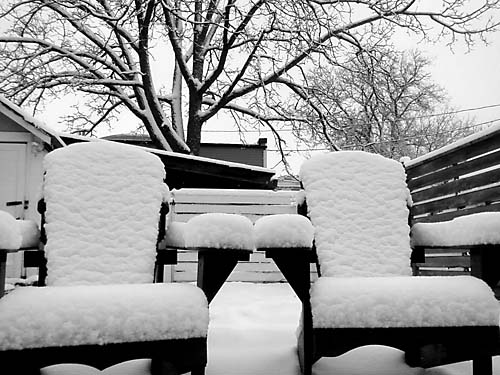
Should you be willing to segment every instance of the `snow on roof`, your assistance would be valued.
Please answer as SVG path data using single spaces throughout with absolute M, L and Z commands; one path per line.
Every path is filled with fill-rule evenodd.
M 134 147 L 117 143 L 92 142 L 88 143 L 77 143 L 48 153 L 44 160 L 45 175 L 43 192 L 47 207 L 45 228 L 47 233 L 46 251 L 49 271 L 48 285 L 131 283 L 152 281 L 156 250 L 160 206 L 167 189 L 163 181 L 165 174 L 163 163 L 158 157 Z
M 161 155 L 170 156 L 170 157 L 203 162 L 234 168 L 244 169 L 272 174 L 276 174 L 275 170 L 267 168 L 246 164 L 215 159 L 186 154 L 170 151 L 161 150 L 144 146 L 136 145 L 129 145 L 132 147 L 136 147 L 147 151 L 154 154 Z M 60 136 L 64 138 L 76 139 L 76 140 L 93 142 L 97 141 L 119 143 L 115 141 L 102 138 L 96 138 L 78 135 L 56 132 Z
M 417 164 L 419 164 L 429 159 L 433 158 L 437 156 L 445 153 L 458 147 L 470 143 L 474 143 L 480 139 L 491 134 L 500 130 L 500 123 L 490 126 L 478 132 L 465 137 L 445 146 L 421 156 L 409 161 L 404 162 L 405 167 L 411 167 Z
M 409 192 L 406 185 L 404 167 L 398 162 L 381 156 L 360 151 L 342 151 L 313 156 L 301 166 L 300 175 L 304 188 L 310 218 L 315 228 L 315 242 L 323 276 L 380 276 L 411 275 L 408 215 L 408 206 Z
M 68 138 L 83 141 L 88 141 L 92 142 L 97 141 L 105 141 L 117 143 L 117 142 L 85 136 L 65 133 L 57 131 L 51 128 L 43 122 L 35 118 L 29 113 L 4 97 L 0 95 L 0 103 L 7 107 L 13 112 L 20 116 L 28 125 L 32 126 L 32 129 L 26 129 L 29 130 L 39 130 L 48 135 L 57 138 L 62 146 L 66 145 L 62 138 Z M 213 164 L 236 168 L 240 168 L 273 174 L 276 172 L 272 169 L 234 162 L 225 161 L 209 158 L 155 149 L 142 146 L 133 145 L 133 147 L 137 147 L 145 149 L 149 152 L 157 154 L 192 160 L 207 162 Z M 49 138 L 44 141 L 49 142 Z
M 235 168 L 240 168 L 273 174 L 276 172 L 272 169 L 256 166 L 246 164 L 227 161 L 216 159 L 185 154 L 169 151 L 154 149 L 143 146 L 135 146 L 144 149 L 152 153 L 180 158 L 188 160 L 193 160 L 205 162 L 213 164 L 217 164 L 223 166 Z
M 0 95 L 0 104 L 4 105 L 9 110 L 20 117 L 25 123 L 18 123 L 22 126 L 29 131 L 42 138 L 46 142 L 50 142 L 50 136 L 56 137 L 64 146 L 64 142 L 60 140 L 58 132 L 52 129 L 40 120 L 34 117 L 27 111 L 18 106 L 11 101 L 4 97 L 5 96 Z

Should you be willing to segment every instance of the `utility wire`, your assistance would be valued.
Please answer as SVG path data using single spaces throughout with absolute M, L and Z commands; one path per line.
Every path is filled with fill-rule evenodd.
M 425 115 L 410 117 L 401 119 L 402 121 L 406 121 L 434 117 L 461 113 L 474 111 L 492 108 L 500 107 L 500 103 L 495 104 L 484 106 L 476 107 L 445 112 L 429 114 Z M 231 129 L 219 130 L 213 129 L 215 130 L 203 130 L 204 133 L 245 133 L 258 132 L 256 133 L 272 132 L 272 130 L 268 129 L 261 130 L 257 129 L 244 130 L 238 129 Z M 291 132 L 295 129 L 287 128 L 281 128 L 276 131 L 285 132 Z M 365 123 L 362 125 L 369 125 L 372 123 Z M 479 125 L 474 125 L 467 128 L 470 128 Z
M 283 150 L 275 149 L 265 149 L 268 151 L 275 152 L 279 151 L 288 152 L 296 152 L 319 151 L 330 151 L 332 148 L 323 147 L 321 148 L 317 148 L 295 149 L 281 149 Z M 395 140 L 387 140 L 375 142 L 370 142 L 369 145 L 379 145 L 389 143 L 395 143 L 410 140 L 415 138 L 415 136 L 407 137 Z M 466 127 L 460 129 L 460 130 L 464 129 L 468 129 L 500 121 L 500 117 L 496 119 L 487 121 Z M 353 144 L 349 145 L 343 146 L 343 148 L 350 148 L 358 146 L 363 146 L 361 145 L 356 145 Z M 453 132 L 453 130 L 449 130 L 439 133 L 442 134 L 447 134 Z

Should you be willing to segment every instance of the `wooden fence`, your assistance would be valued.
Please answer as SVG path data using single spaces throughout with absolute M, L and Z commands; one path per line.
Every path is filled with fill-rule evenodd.
M 422 222 L 435 222 L 448 221 L 456 217 L 474 213 L 500 211 L 500 127 L 493 127 L 458 141 L 442 149 L 406 163 L 407 180 L 413 201 L 410 218 L 411 223 Z M 426 250 L 425 264 L 417 264 L 420 275 L 434 275 L 467 274 L 470 270 L 469 252 L 467 248 L 448 250 L 435 248 Z

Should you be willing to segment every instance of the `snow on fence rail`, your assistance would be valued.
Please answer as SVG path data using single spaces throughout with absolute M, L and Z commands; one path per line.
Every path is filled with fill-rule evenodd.
M 405 163 L 408 186 L 412 194 L 413 204 L 410 215 L 410 223 L 425 222 L 440 222 L 447 221 L 460 216 L 482 212 L 500 211 L 500 126 L 494 126 L 464 138 L 441 149 Z M 452 253 L 448 250 L 428 249 L 426 255 L 425 268 L 420 267 L 420 274 L 428 275 L 457 274 L 469 273 L 470 263 L 468 249 L 455 249 Z
M 170 207 L 172 221 L 185 222 L 197 215 L 204 213 L 231 213 L 244 215 L 254 222 L 259 218 L 266 215 L 289 213 L 297 213 L 296 191 L 288 191 L 259 190 L 241 189 L 215 189 L 184 188 L 173 191 Z M 272 282 L 281 282 L 285 280 L 281 273 L 270 259 L 265 258 L 265 253 L 254 251 L 249 262 L 240 262 L 228 280 L 233 281 Z M 197 259 L 197 252 L 179 251 L 178 264 L 172 267 L 172 281 L 196 281 Z

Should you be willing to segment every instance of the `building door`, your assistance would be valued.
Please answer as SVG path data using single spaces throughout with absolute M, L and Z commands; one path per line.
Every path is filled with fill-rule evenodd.
M 26 171 L 26 149 L 27 145 L 23 143 L 0 143 L 0 210 L 6 211 L 19 219 L 24 219 L 25 203 Z M 7 277 L 20 277 L 22 274 L 22 253 L 8 254 L 7 265 Z
M 26 181 L 26 144 L 22 143 L 0 143 L 0 209 L 9 212 L 15 217 L 20 219 L 24 218 L 25 183 Z

